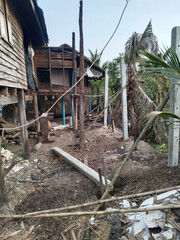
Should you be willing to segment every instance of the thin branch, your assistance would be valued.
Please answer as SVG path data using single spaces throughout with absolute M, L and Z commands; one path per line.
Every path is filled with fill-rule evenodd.
M 60 212 L 68 210 L 70 210 L 84 207 L 91 206 L 99 204 L 105 203 L 122 200 L 126 199 L 137 198 L 146 196 L 154 194 L 158 194 L 160 193 L 169 191 L 174 190 L 180 189 L 180 185 L 176 186 L 162 189 L 140 193 L 128 195 L 121 196 L 117 197 L 113 197 L 108 199 L 100 200 L 95 201 L 82 204 L 65 207 L 54 209 L 52 209 L 40 211 L 28 213 L 25 215 L 32 216 L 30 215 L 35 215 L 47 213 Z
M 10 218 L 11 219 L 15 219 L 24 218 L 22 219 L 31 218 L 41 218 L 62 217 L 79 216 L 83 216 L 102 215 L 106 215 L 122 213 L 122 214 L 140 212 L 146 212 L 153 211 L 162 210 L 179 209 L 180 207 L 180 205 L 170 205 L 166 206 L 166 205 L 164 206 L 158 206 L 146 208 L 125 209 L 114 210 L 110 211 L 99 211 L 93 212 L 95 211 L 74 212 L 60 213 L 42 214 L 33 216 L 25 215 L 27 214 L 11 215 L 0 215 L 0 219 Z

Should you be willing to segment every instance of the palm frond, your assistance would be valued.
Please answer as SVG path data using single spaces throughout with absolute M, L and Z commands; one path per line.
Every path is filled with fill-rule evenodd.
M 147 74 L 155 74 L 159 75 L 164 76 L 175 78 L 180 78 L 180 61 L 174 49 L 172 48 L 170 48 L 165 51 L 161 51 L 161 54 L 162 58 L 154 55 L 146 51 L 142 51 L 141 54 L 145 56 L 147 59 L 146 58 L 142 64 L 141 62 L 141 65 Z
M 156 36 L 153 34 L 151 21 L 150 21 L 147 26 L 144 32 L 141 37 L 139 44 L 138 51 L 143 50 L 147 50 L 152 53 L 156 55 L 157 55 L 158 51 L 158 45 Z
M 98 53 L 97 49 L 96 49 L 94 54 L 89 48 L 88 50 L 90 54 L 90 59 L 93 63 L 95 60 L 95 63 L 98 67 L 100 64 L 100 56 Z
M 153 34 L 151 21 L 150 21 L 147 26 L 143 34 L 141 34 L 134 32 L 130 38 L 128 40 L 125 45 L 125 62 L 128 63 L 134 63 L 139 56 L 139 51 L 147 50 L 152 53 L 157 54 L 158 50 L 158 45 L 156 36 Z

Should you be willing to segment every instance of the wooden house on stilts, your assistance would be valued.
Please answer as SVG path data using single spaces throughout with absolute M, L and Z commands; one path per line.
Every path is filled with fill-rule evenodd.
M 47 32 L 42 10 L 38 6 L 36 0 L 0 0 L 0 105 L 5 106 L 13 104 L 18 104 L 20 121 L 21 125 L 26 124 L 25 101 L 34 99 L 36 116 L 38 115 L 36 90 L 37 88 L 35 76 L 35 71 L 33 59 L 34 53 L 33 46 L 45 46 L 48 42 Z M 29 151 L 26 127 L 22 127 L 21 131 L 23 146 L 23 155 L 28 158 Z
M 36 72 L 36 76 L 38 88 L 38 92 L 39 108 L 41 112 L 46 112 L 49 108 L 55 101 L 59 97 L 69 89 L 79 78 L 79 71 L 80 57 L 79 52 L 72 47 L 66 44 L 64 44 L 59 47 L 39 47 L 35 48 L 35 55 L 34 60 Z M 77 114 L 79 106 L 79 90 L 78 85 L 66 94 L 64 98 L 56 104 L 56 106 L 51 110 L 56 117 L 63 116 L 63 117 Z M 95 65 L 90 69 L 92 63 L 86 56 L 84 59 L 84 65 L 86 74 L 84 79 L 85 93 L 85 113 L 89 113 L 89 108 L 91 91 L 92 87 L 89 81 L 91 79 L 98 79 L 104 77 L 104 70 L 101 68 Z M 74 107 L 74 113 L 73 111 L 72 104 Z

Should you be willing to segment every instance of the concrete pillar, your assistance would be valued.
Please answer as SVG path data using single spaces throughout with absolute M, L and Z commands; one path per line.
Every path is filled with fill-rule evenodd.
M 121 95 L 122 109 L 122 121 L 123 135 L 123 139 L 124 141 L 128 139 L 128 122 L 127 105 L 127 88 L 125 87 L 127 83 L 126 64 L 125 66 L 125 63 L 124 58 L 121 58 L 120 64 L 121 78 L 121 87 L 122 91 Z
M 106 69 L 105 76 L 105 88 L 104 103 L 104 109 L 105 107 L 104 116 L 104 126 L 107 126 L 107 122 L 108 112 L 108 83 L 109 79 L 108 74 Z
M 170 118 L 169 136 L 168 143 L 168 166 L 173 167 L 178 165 L 179 157 L 179 139 L 180 129 L 180 125 L 177 119 Z M 179 116 L 180 116 L 180 80 L 179 80 L 172 78 L 171 81 L 170 86 L 171 84 L 172 88 L 170 95 L 170 112 L 171 112 Z M 179 58 L 180 58 L 180 27 L 175 27 L 172 29 L 171 44 L 172 46 L 176 52 Z

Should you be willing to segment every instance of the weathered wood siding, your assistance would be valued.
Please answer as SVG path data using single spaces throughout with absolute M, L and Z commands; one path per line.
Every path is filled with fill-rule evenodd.
M 8 9 L 8 19 L 11 26 L 12 39 L 11 42 L 8 41 L 1 37 L 0 38 L 0 86 L 14 87 L 15 88 L 27 89 L 27 83 L 26 70 L 24 52 L 23 33 L 22 28 L 17 18 L 10 7 Z

